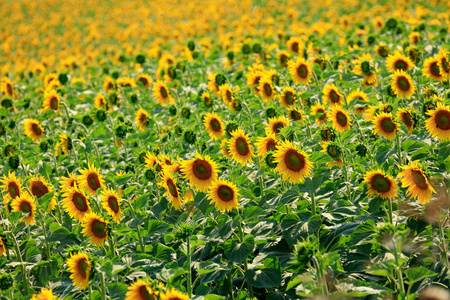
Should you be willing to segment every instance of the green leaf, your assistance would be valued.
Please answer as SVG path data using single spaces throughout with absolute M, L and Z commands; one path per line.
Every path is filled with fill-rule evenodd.
M 124 300 L 126 297 L 126 293 L 128 289 L 128 286 L 122 283 L 112 283 L 107 285 L 107 288 L 109 292 L 109 295 L 111 299 Z
M 149 220 L 147 223 L 147 235 L 152 235 L 158 233 L 162 233 L 166 231 L 169 227 L 170 226 L 166 223 L 162 221 L 156 220 Z
M 249 234 L 244 237 L 242 244 L 235 238 L 231 240 L 226 241 L 224 245 L 225 254 L 229 259 L 237 264 L 241 264 L 253 251 L 255 245 L 255 241 L 253 235 Z
M 369 220 L 357 227 L 353 233 L 352 232 L 351 238 L 349 242 L 349 246 L 353 246 L 359 244 L 370 241 L 370 237 L 375 233 L 375 228 L 376 226 L 374 221 L 373 220 Z
M 42 286 L 46 286 L 49 281 L 57 276 L 59 270 L 58 266 L 58 262 L 57 260 L 52 258 L 51 260 L 47 261 L 42 261 L 31 269 L 31 273 L 34 277 L 37 283 Z
M 146 204 L 149 198 L 150 192 L 148 192 L 138 197 L 134 200 L 132 204 L 136 210 L 139 210 L 143 208 Z
M 30 263 L 33 264 L 37 264 L 41 261 L 42 257 L 42 255 L 37 247 L 31 247 L 26 251 L 25 260 L 25 261 Z
M 48 206 L 53 197 L 55 192 L 54 191 L 50 193 L 47 193 L 40 198 L 39 197 L 38 202 L 40 206 L 43 210 L 47 210 L 48 208 Z
M 437 275 L 437 273 L 433 272 L 430 270 L 422 266 L 418 266 L 420 267 L 409 268 L 405 270 L 406 277 L 408 281 L 411 285 L 416 282 L 418 282 L 426 278 L 433 277 Z
M 124 196 L 126 196 L 130 194 L 132 192 L 137 188 L 137 185 L 135 185 L 127 187 L 124 191 Z
M 276 288 L 280 286 L 282 278 L 281 273 L 279 269 L 268 268 L 264 268 L 259 270 L 252 269 L 245 271 L 245 278 L 250 285 L 257 288 Z
M 197 271 L 200 276 L 200 284 L 205 284 L 211 282 L 219 282 L 228 274 L 230 270 L 227 266 L 218 264 L 219 263 L 215 263 L 212 261 L 205 261 L 199 263 L 197 269 Z

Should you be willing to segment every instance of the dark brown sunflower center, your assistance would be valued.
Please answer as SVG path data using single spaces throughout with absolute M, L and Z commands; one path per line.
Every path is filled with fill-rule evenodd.
M 265 83 L 263 86 L 264 91 L 265 95 L 269 97 L 270 96 L 271 96 L 273 92 L 272 89 L 272 88 L 269 83 Z
M 232 92 L 230 90 L 226 90 L 226 97 L 227 101 L 231 102 L 232 100 Z
M 52 96 L 49 102 L 50 102 L 50 108 L 54 110 L 57 110 L 59 107 L 59 105 L 57 97 L 53 96 Z
M 234 192 L 232 188 L 226 185 L 220 185 L 217 190 L 218 197 L 223 201 L 226 202 L 232 201 L 234 198 Z
M 41 181 L 32 181 L 31 183 L 31 187 L 30 189 L 32 194 L 38 198 L 38 199 L 49 192 L 49 190 L 47 186 Z
M 303 79 L 307 78 L 308 74 L 308 69 L 306 65 L 302 64 L 301 64 L 297 67 L 296 71 L 298 76 Z
M 293 93 L 289 92 L 286 92 L 285 95 L 285 101 L 287 105 L 293 105 L 295 103 L 295 99 Z
M 79 192 L 75 192 L 72 197 L 72 202 L 77 209 L 79 211 L 83 212 L 88 210 L 87 200 L 85 196 L 81 193 Z
M 335 90 L 331 90 L 329 93 L 329 97 L 331 102 L 334 103 L 339 103 L 340 101 L 340 96 Z
M 34 134 L 39 135 L 43 134 L 42 133 L 42 131 L 39 125 L 35 123 L 34 122 L 31 126 L 31 128 Z
M 421 171 L 417 170 L 412 170 L 411 172 L 411 176 L 414 182 L 419 188 L 423 190 L 427 190 L 428 188 L 427 180 L 423 173 Z
M 145 86 L 149 85 L 148 84 L 148 80 L 144 77 L 140 77 L 138 81 L 140 82 Z
M 389 191 L 391 187 L 391 182 L 388 178 L 381 174 L 378 174 L 374 175 L 371 181 L 371 188 L 380 193 L 385 193 Z
M 12 199 L 17 198 L 15 197 L 20 196 L 20 189 L 16 182 L 10 182 L 8 185 L 8 191 L 11 198 Z
M 286 153 L 284 159 L 287 168 L 293 171 L 297 172 L 303 169 L 305 165 L 305 157 L 293 149 L 289 149 Z
M 404 124 L 408 127 L 412 127 L 414 124 L 414 122 L 412 116 L 409 112 L 406 112 L 402 114 L 402 119 Z
M 20 211 L 26 213 L 31 213 L 32 209 L 32 208 L 29 202 L 23 201 L 22 203 L 21 201 L 20 207 Z
M 221 127 L 220 122 L 216 119 L 212 119 L 210 122 L 210 126 L 212 130 L 216 132 L 220 132 L 221 131 Z
M 118 213 L 119 209 L 118 199 L 114 196 L 109 196 L 108 199 L 108 204 L 110 208 L 114 213 Z
M 326 119 L 326 115 L 324 110 L 320 108 L 317 110 L 317 114 L 321 114 L 321 115 L 318 119 L 322 121 Z
M 6 83 L 6 87 L 7 93 L 8 95 L 12 95 L 13 93 L 13 89 L 12 85 L 8 83 L 7 85 Z
M 298 42 L 294 42 L 291 47 L 291 49 L 293 52 L 298 53 L 299 49 L 299 44 Z
M 87 176 L 87 180 L 86 180 L 88 185 L 91 189 L 96 191 L 99 187 L 100 189 L 100 182 L 97 174 L 93 173 L 89 173 Z
M 212 166 L 205 160 L 200 159 L 196 159 L 193 164 L 193 172 L 196 177 L 202 180 L 204 180 L 209 179 L 212 175 Z
M 105 238 L 107 235 L 107 224 L 99 220 L 96 219 L 92 221 L 91 228 L 92 232 L 96 237 L 101 238 Z
M 292 110 L 291 112 L 290 110 L 290 115 L 291 119 L 293 119 L 295 121 L 301 120 L 302 119 L 302 115 L 297 111 L 296 110 Z
M 177 188 L 172 179 L 168 179 L 166 182 L 168 189 L 171 195 L 175 198 L 179 197 L 178 196 L 178 192 Z
M 441 129 L 445 130 L 449 130 L 450 128 L 450 112 L 448 111 L 440 110 L 436 113 L 435 118 L 436 126 Z
M 248 143 L 246 139 L 242 137 L 238 137 L 236 140 L 236 144 L 235 142 L 237 152 L 241 155 L 244 156 L 249 154 L 249 152 L 250 152 Z
M 281 129 L 285 127 L 285 124 L 282 122 L 276 122 L 272 124 L 272 129 L 275 134 L 278 134 L 279 133 Z
M 277 144 L 275 140 L 271 139 L 266 142 L 266 151 L 275 151 L 276 149 Z
M 400 59 L 399 59 L 394 62 L 394 69 L 399 70 L 401 70 L 406 71 L 407 67 L 407 64 L 404 60 Z
M 89 277 L 89 273 L 88 268 L 89 270 L 89 265 L 88 261 L 84 258 L 78 262 L 78 264 L 79 274 L 85 279 L 87 279 Z
M 410 90 L 411 86 L 411 85 L 407 77 L 403 76 L 399 76 L 397 79 L 397 86 L 401 91 L 406 92 Z
M 108 82 L 106 85 L 106 89 L 107 91 L 111 89 L 113 87 L 113 83 L 112 82 Z
M 280 63 L 282 66 L 286 66 L 288 61 L 288 59 L 287 55 L 283 54 L 280 56 Z
M 445 72 L 446 73 L 448 73 L 450 71 L 450 67 L 449 63 L 445 57 L 442 57 L 441 60 L 441 64 L 440 64 L 441 66 Z
M 253 84 L 256 85 L 255 90 L 259 91 L 259 83 L 261 79 L 261 75 L 258 75 L 254 77 Z
M 396 129 L 396 124 L 389 118 L 385 118 L 381 120 L 380 125 L 383 132 L 390 133 L 394 132 Z
M 160 93 L 163 98 L 167 98 L 168 97 L 168 93 L 165 87 L 161 87 L 160 89 Z
M 148 300 L 153 300 L 156 298 L 151 294 L 150 294 L 146 286 L 144 285 L 143 285 L 139 287 L 138 292 L 141 298 L 139 299 Z
M 439 68 L 437 61 L 435 61 L 431 63 L 429 67 L 429 71 L 433 76 L 437 77 L 441 77 L 440 71 Z
M 336 120 L 339 125 L 343 127 L 347 126 L 348 122 L 347 116 L 342 112 L 340 111 L 338 111 L 336 115 Z

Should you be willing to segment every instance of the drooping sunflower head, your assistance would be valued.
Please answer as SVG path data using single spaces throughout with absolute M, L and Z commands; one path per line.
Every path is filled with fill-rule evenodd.
M 439 61 L 438 57 L 430 57 L 426 59 L 425 60 L 422 70 L 422 74 L 427 77 L 433 79 L 440 81 L 445 81 L 447 78 L 442 75 L 441 72 L 439 65 L 438 66 Z
M 81 188 L 86 189 L 91 195 L 95 195 L 97 190 L 104 187 L 104 181 L 103 176 L 100 175 L 100 170 L 96 168 L 93 164 L 88 164 L 88 168 L 80 170 L 81 175 L 79 175 L 77 179 L 80 184 Z
M 56 73 L 49 73 L 51 74 L 47 74 L 44 78 L 44 87 L 47 88 L 54 88 L 59 87 L 59 85 L 58 74 Z
M 268 132 L 267 134 L 266 132 L 266 137 L 259 137 L 257 142 L 256 145 L 258 149 L 258 155 L 264 158 L 266 154 L 271 151 L 276 151 L 279 143 L 275 134 Z
M 80 222 L 84 219 L 85 216 L 91 212 L 91 210 L 87 195 L 85 195 L 84 191 L 79 189 L 79 188 L 76 184 L 72 187 L 66 189 L 63 195 L 64 198 L 62 202 L 64 209 L 68 213 L 70 217 Z
M 145 159 L 145 163 L 146 167 L 153 168 L 159 173 L 161 173 L 163 164 L 161 163 L 156 155 L 148 151 L 146 154 Z
M 320 130 L 320 134 L 322 141 L 323 142 L 334 141 L 336 137 L 336 132 L 334 128 L 330 126 L 326 126 L 321 129 Z
M 395 198 L 397 194 L 398 186 L 397 181 L 391 176 L 387 174 L 381 170 L 377 169 L 377 170 L 367 172 L 364 177 L 364 181 L 368 186 L 368 193 L 372 195 L 377 195 L 384 199 L 391 198 Z
M 327 112 L 325 108 L 322 104 L 318 103 L 315 103 L 311 108 L 311 114 L 314 116 L 316 116 L 315 120 L 318 125 L 322 125 L 327 119 Z
M 296 121 L 300 121 L 304 119 L 303 115 L 301 111 L 302 110 L 297 109 L 293 107 L 289 107 L 291 108 L 288 108 L 288 115 L 291 120 L 295 122 Z
M 225 83 L 219 87 L 219 92 L 221 97 L 225 104 L 229 106 L 234 100 L 235 99 L 234 92 L 232 88 L 229 83 Z
M 144 131 L 149 123 L 149 119 L 150 115 L 147 111 L 142 108 L 138 108 L 140 109 L 136 112 L 135 120 L 136 124 L 139 128 L 139 130 Z
M 336 160 L 341 158 L 342 153 L 342 149 L 338 143 L 331 141 L 330 141 L 322 144 L 322 148 L 321 152 L 327 154 L 332 158 Z
M 102 93 L 99 92 L 94 99 L 95 107 L 98 109 L 103 109 L 108 110 L 108 103 L 105 97 Z
M 197 153 L 193 159 L 181 162 L 181 170 L 185 177 L 189 180 L 190 184 L 198 190 L 203 191 L 210 187 L 213 182 L 217 180 L 217 166 L 215 162 L 208 156 L 203 156 Z
M 326 84 L 322 91 L 323 95 L 323 98 L 325 102 L 330 104 L 330 106 L 342 106 L 344 103 L 344 97 L 343 95 L 339 93 L 338 88 L 333 84 Z
M 418 161 L 414 161 L 408 165 L 402 166 L 403 171 L 398 174 L 401 179 L 402 187 L 408 187 L 407 192 L 407 196 L 418 199 L 421 204 L 425 204 L 429 202 L 431 197 L 433 193 L 436 193 L 428 177 L 425 172 L 419 164 Z
M 279 98 L 279 101 L 282 106 L 287 108 L 293 105 L 294 105 L 297 99 L 297 95 L 295 93 L 294 89 L 291 87 L 286 86 L 285 88 L 284 86 L 282 93 Z
M 228 181 L 223 180 L 219 180 L 214 182 L 210 188 L 209 193 L 210 203 L 215 205 L 217 209 L 224 212 L 232 210 L 233 208 L 237 208 L 239 204 L 237 198 L 239 195 L 237 188 L 234 184 Z
M 203 92 L 201 95 L 201 99 L 203 100 L 203 104 L 207 107 L 208 107 L 208 108 L 213 106 L 213 101 L 209 93 L 207 92 Z
M 59 135 L 59 141 L 56 145 L 55 148 L 57 157 L 59 155 L 67 155 L 69 151 L 73 149 L 72 139 L 65 133 L 63 133 Z
M 27 193 L 22 193 L 20 197 L 16 197 L 12 202 L 11 205 L 13 213 L 14 212 L 21 212 L 28 215 L 22 218 L 21 221 L 28 225 L 31 225 L 35 223 L 35 219 L 36 205 L 33 197 L 32 197 Z
M 248 136 L 244 134 L 243 129 L 238 129 L 233 132 L 231 137 L 228 142 L 228 148 L 231 154 L 231 158 L 235 160 L 243 165 L 245 165 L 252 160 L 253 152 L 251 144 L 250 144 Z
M 438 102 L 435 110 L 431 110 L 427 112 L 429 117 L 426 121 L 426 128 L 429 133 L 434 137 L 436 137 L 440 140 L 445 141 L 450 140 L 450 107 L 446 106 L 439 102 Z
M 170 104 L 174 104 L 176 103 L 172 96 L 171 96 L 168 88 L 166 84 L 162 81 L 158 80 L 155 84 L 153 90 L 153 95 L 156 99 L 157 103 L 163 106 L 164 106 L 170 103 Z
M 397 119 L 401 122 L 406 126 L 409 133 L 413 133 L 412 132 L 417 122 L 417 116 L 409 109 L 407 109 L 399 108 L 397 112 Z
M 342 109 L 338 106 L 334 106 L 331 111 L 331 115 L 329 117 L 330 121 L 331 121 L 333 126 L 336 131 L 341 132 L 350 129 L 351 125 L 351 121 L 349 115 Z
M 140 74 L 137 79 L 137 82 L 142 84 L 144 88 L 147 88 L 152 85 L 152 79 L 149 75 L 145 74 Z
M 44 99 L 41 111 L 42 112 L 53 110 L 56 111 L 60 110 L 61 102 L 60 97 L 54 89 L 49 89 L 51 90 L 46 90 L 44 94 Z
M 108 239 L 109 230 L 110 230 L 108 225 L 106 221 L 95 213 L 91 212 L 91 213 L 85 215 L 82 226 L 83 228 L 82 232 L 84 236 L 89 237 L 90 242 L 95 245 L 99 247 Z
M 270 124 L 266 125 L 266 131 L 273 134 L 277 135 L 281 132 L 279 131 L 285 127 L 289 126 L 290 122 L 284 115 L 282 115 L 277 118 L 269 118 L 269 123 Z
M 215 74 L 211 74 L 209 75 L 208 76 L 208 88 L 214 95 L 219 96 L 219 87 L 220 86 L 216 85 Z
M 397 97 L 409 99 L 411 98 L 415 91 L 415 86 L 409 74 L 401 70 L 399 71 L 395 71 L 391 78 L 391 87 Z
M 410 59 L 410 58 L 402 54 L 398 51 L 395 51 L 393 55 L 389 55 L 389 56 L 386 61 L 387 68 L 390 73 L 394 73 L 397 71 L 402 71 L 406 72 L 414 67 L 414 65 Z
M 23 192 L 20 178 L 16 177 L 15 172 L 8 171 L 8 175 L 4 175 L 0 182 L 4 184 L 0 187 L 2 187 L 4 192 L 6 192 L 10 198 L 10 199 L 14 199 L 21 196 Z
M 128 290 L 126 294 L 126 300 L 157 300 L 157 298 L 158 292 L 153 289 L 151 285 L 147 282 L 140 279 L 139 279 L 134 283 L 128 287 Z
M 26 119 L 24 122 L 24 126 L 25 134 L 29 137 L 35 142 L 39 142 L 39 141 L 43 136 L 44 138 L 44 129 L 41 125 L 38 120 L 32 119 Z
M 229 158 L 232 158 L 229 148 L 229 140 L 225 139 L 224 138 L 221 142 L 221 153 L 224 155 Z
M 293 145 L 290 141 L 285 141 L 287 142 L 282 142 L 279 148 L 275 153 L 275 160 L 278 164 L 276 169 L 280 175 L 282 175 L 283 179 L 292 183 L 300 183 L 304 181 L 304 177 L 309 176 L 311 172 L 313 165 L 308 159 L 309 155 L 304 152 Z
M 394 138 L 399 125 L 394 121 L 391 113 L 384 113 L 384 112 L 375 116 L 372 121 L 373 125 L 373 132 L 378 135 L 384 137 L 389 140 L 393 140 Z
M 348 95 L 347 100 L 348 103 L 355 103 L 352 105 L 356 108 L 354 108 L 354 112 L 359 115 L 363 115 L 366 109 L 368 100 L 368 97 L 366 93 L 358 89 L 353 91 Z
M 275 96 L 275 90 L 272 84 L 272 81 L 270 76 L 265 75 L 260 79 L 259 84 L 260 95 L 264 102 L 270 102 Z
M 389 50 L 388 46 L 384 43 L 378 44 L 380 45 L 375 46 L 375 51 L 377 55 L 383 58 L 387 57 L 389 54 Z
M 74 285 L 78 287 L 82 290 L 88 287 L 89 281 L 91 275 L 92 265 L 86 253 L 82 252 L 78 252 L 77 254 L 71 254 L 71 257 L 67 261 L 68 269 L 71 274 L 70 277 L 72 280 Z
M 311 62 L 307 61 L 303 58 L 298 57 L 296 61 L 289 61 L 288 66 L 289 72 L 293 81 L 297 84 L 308 85 L 313 75 L 312 72 L 312 67 Z
M 113 219 L 116 223 L 120 223 L 120 222 L 122 218 L 121 203 L 121 199 L 117 192 L 111 188 L 107 189 L 104 189 L 101 193 L 100 199 L 103 207 Z
M 63 192 L 68 189 L 75 186 L 75 185 L 79 186 L 79 184 L 76 177 L 73 173 L 68 172 L 68 177 L 62 176 L 60 182 L 59 180 L 61 192 L 62 191 Z
M 217 140 L 223 138 L 225 135 L 225 127 L 223 122 L 221 118 L 215 113 L 207 113 L 204 118 L 203 121 L 204 126 L 205 126 L 208 133 L 211 138 Z
M 297 54 L 301 53 L 302 49 L 304 48 L 304 44 L 303 40 L 299 37 L 291 37 L 287 42 L 287 46 L 290 51 Z
M 161 181 L 157 184 L 166 189 L 166 194 L 165 192 L 164 196 L 166 195 L 170 197 L 170 201 L 172 205 L 176 210 L 180 210 L 181 208 L 183 199 L 182 198 L 178 187 L 176 178 L 170 173 L 165 171 Z

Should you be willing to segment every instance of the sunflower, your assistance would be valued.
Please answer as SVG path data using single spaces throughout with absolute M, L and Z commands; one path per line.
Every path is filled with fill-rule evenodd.
M 120 222 L 122 218 L 122 212 L 120 207 L 121 203 L 121 199 L 117 193 L 117 192 L 110 188 L 108 189 L 102 190 L 100 198 L 103 207 L 113 219 L 116 223 L 120 223 Z
M 429 118 L 426 121 L 426 128 L 429 133 L 434 137 L 436 137 L 443 141 L 450 140 L 450 107 L 446 106 L 439 102 L 438 101 L 436 110 L 428 111 Z
M 304 44 L 301 38 L 299 37 L 291 37 L 287 42 L 287 46 L 288 48 L 291 52 L 299 54 L 304 46 Z
M 290 53 L 285 50 L 281 50 L 276 53 L 277 60 L 279 65 L 283 67 L 287 67 L 290 57 Z
M 213 101 L 209 93 L 207 92 L 202 92 L 201 96 L 201 100 L 202 99 L 205 106 L 208 107 L 212 107 L 213 105 Z
M 103 85 L 103 89 L 105 92 L 109 92 L 111 90 L 116 89 L 116 85 L 114 79 L 108 76 L 104 78 Z
M 44 129 L 38 121 L 34 119 L 26 119 L 24 122 L 24 126 L 25 134 L 29 137 L 35 142 L 38 142 L 44 135 Z
M 223 212 L 230 211 L 234 208 L 237 208 L 239 204 L 237 198 L 239 195 L 236 185 L 228 181 L 223 180 L 219 180 L 214 182 L 210 188 L 209 193 L 210 203 L 215 205 L 216 209 L 217 209 Z
M 29 215 L 23 218 L 20 220 L 26 224 L 31 225 L 35 223 L 35 218 L 36 206 L 34 198 L 32 197 L 27 193 L 23 193 L 20 197 L 17 197 L 12 201 L 11 206 L 13 212 L 19 212 L 26 213 Z
M 91 195 L 95 195 L 97 190 L 104 187 L 104 182 L 103 178 L 100 174 L 99 171 L 101 170 L 97 170 L 93 164 L 88 164 L 88 169 L 86 169 L 80 170 L 81 175 L 79 175 L 77 179 L 80 183 L 81 188 L 86 189 Z
M 71 218 L 73 218 L 79 222 L 83 220 L 85 216 L 91 212 L 90 204 L 89 203 L 88 198 L 84 193 L 77 185 L 69 188 L 65 190 L 63 196 L 64 198 L 62 202 L 64 208 Z
M 55 295 L 53 295 L 53 291 L 50 289 L 41 288 L 40 294 L 34 294 L 30 300 L 61 300 Z
M 343 105 L 344 101 L 344 95 L 340 94 L 337 88 L 334 84 L 326 84 L 322 91 L 323 95 L 323 99 L 325 100 L 325 103 L 330 103 L 331 106 L 339 106 Z
M 317 116 L 315 120 L 318 125 L 322 125 L 327 119 L 327 113 L 325 107 L 319 103 L 317 103 L 311 107 L 311 113 L 313 116 Z
M 414 66 L 413 62 L 410 59 L 410 58 L 402 54 L 398 51 L 395 51 L 393 55 L 389 55 L 386 61 L 387 68 L 390 73 L 394 73 L 397 71 L 403 71 L 405 72 L 413 68 Z
M 86 253 L 82 252 L 78 252 L 78 254 L 71 254 L 70 258 L 67 261 L 68 268 L 70 273 L 71 273 L 70 277 L 72 280 L 74 285 L 79 287 L 82 290 L 88 287 L 91 274 L 92 265 Z
M 174 164 L 174 163 L 170 157 L 162 153 L 158 155 L 157 158 L 158 161 L 161 162 L 163 168 L 167 167 L 165 166 L 170 166 Z
M 223 138 L 225 135 L 225 126 L 221 118 L 215 113 L 207 113 L 204 118 L 203 121 L 204 126 L 205 126 L 209 136 L 213 139 L 217 140 Z
M 136 125 L 137 126 L 139 127 L 139 130 L 144 131 L 149 123 L 149 118 L 150 114 L 145 110 L 143 108 L 139 108 L 139 109 L 136 113 L 135 119 Z
M 220 94 L 219 87 L 216 83 L 215 76 L 216 78 L 215 74 L 211 74 L 209 75 L 208 76 L 208 85 L 207 83 L 208 88 L 215 96 L 219 96 Z
M 276 151 L 278 147 L 278 142 L 275 134 L 268 132 L 266 137 L 259 137 L 257 143 L 256 141 L 256 145 L 258 148 L 258 155 L 262 157 L 265 157 L 268 152 L 272 151 Z
M 375 116 L 373 120 L 372 119 L 373 127 L 373 132 L 378 135 L 384 137 L 389 140 L 393 140 L 398 129 L 399 124 L 394 121 L 391 113 L 384 113 L 384 112 Z
M 403 71 L 394 71 L 396 72 L 392 75 L 391 82 L 391 87 L 396 95 L 401 98 L 406 97 L 404 98 L 410 99 L 412 95 L 413 95 L 415 90 L 415 86 L 409 74 L 407 74 Z
M 20 178 L 16 177 L 15 172 L 13 172 L 9 171 L 7 177 L 5 174 L 0 182 L 4 184 L 1 186 L 4 190 L 4 192 L 7 192 L 7 197 L 8 195 L 10 199 L 14 199 L 21 196 L 23 191 L 22 190 L 21 182 Z
M 408 37 L 409 39 L 410 44 L 417 45 L 422 38 L 421 37 L 420 33 L 415 31 L 414 31 L 410 33 Z
M 228 148 L 230 152 L 232 158 L 243 165 L 245 165 L 252 160 L 253 152 L 248 136 L 244 134 L 244 132 L 240 129 L 236 129 L 238 130 L 232 132 L 232 136 L 228 142 Z
M 217 180 L 217 166 L 215 162 L 208 156 L 202 156 L 196 152 L 195 158 L 181 162 L 181 170 L 185 177 L 189 180 L 190 184 L 198 190 L 203 191 L 210 187 L 213 182 Z
M 6 252 L 7 250 L 1 236 L 0 237 L 0 258 L 5 255 L 6 255 Z
M 293 61 L 289 61 L 288 66 L 289 72 L 293 81 L 297 84 L 301 84 L 308 85 L 312 77 L 312 67 L 311 62 L 309 62 L 304 59 L 299 57 L 295 62 Z
M 285 86 L 282 91 L 282 93 L 279 98 L 279 101 L 282 106 L 287 108 L 295 104 L 297 97 L 293 88 L 291 87 Z
M 54 73 L 50 73 L 44 77 L 44 87 L 47 88 L 52 88 L 59 87 L 59 85 L 58 74 Z
M 382 43 L 376 46 L 375 47 L 375 51 L 378 56 L 383 57 L 383 58 L 388 56 L 389 54 L 389 50 L 388 46 L 384 43 Z
M 0 83 L 0 91 L 5 95 L 3 96 L 11 97 L 11 99 L 14 95 L 14 89 L 13 85 L 11 81 L 8 77 L 4 76 L 3 77 Z
M 231 106 L 229 105 L 235 100 L 234 93 L 231 87 L 228 83 L 224 83 L 226 84 L 221 85 L 219 89 L 219 92 L 222 98 L 222 99 L 227 106 Z
M 378 85 L 378 80 L 377 76 L 372 76 L 370 77 L 364 77 L 362 80 L 363 87 L 366 88 L 370 86 L 375 87 L 379 86 Z
M 60 186 L 60 188 L 63 193 L 67 190 L 75 186 L 75 185 L 79 186 L 79 184 L 77 181 L 77 179 L 73 173 L 69 173 L 68 171 L 68 177 L 66 177 L 62 176 L 60 182 L 59 180 Z
M 176 178 L 173 177 L 171 173 L 165 172 L 162 179 L 158 184 L 160 186 L 165 188 L 167 192 L 163 195 L 166 196 L 170 196 L 170 201 L 172 205 L 176 210 L 180 210 L 182 205 L 182 200 L 179 190 L 177 186 L 177 182 Z
M 354 67 L 353 71 L 356 75 L 365 76 L 364 81 L 369 84 L 373 84 L 377 79 L 376 80 L 375 68 L 373 65 L 373 57 L 369 54 L 363 54 L 362 56 L 355 61 L 353 61 Z
M 292 183 L 301 183 L 304 181 L 304 177 L 310 175 L 313 165 L 308 159 L 309 155 L 304 152 L 293 145 L 290 141 L 286 141 L 281 143 L 274 156 L 275 158 L 275 162 L 278 163 L 276 169 L 281 176 L 282 174 L 283 180 L 288 181 Z
M 355 102 L 354 105 L 354 112 L 359 115 L 363 115 L 365 111 L 367 106 L 368 98 L 367 94 L 364 92 L 358 89 L 353 91 L 347 96 L 347 102 L 350 103 Z
M 436 193 L 426 173 L 422 170 L 417 161 L 414 161 L 408 165 L 400 166 L 404 170 L 397 175 L 402 179 L 400 179 L 403 188 L 408 187 L 407 192 L 407 196 L 409 196 L 418 199 L 419 203 L 424 204 L 428 203 L 433 193 Z
M 385 23 L 384 19 L 380 16 L 376 16 L 373 20 L 372 18 L 372 25 L 378 30 L 382 29 L 384 27 Z
M 437 57 L 430 57 L 426 59 L 425 59 L 422 70 L 422 74 L 427 77 L 433 79 L 440 81 L 445 81 L 446 79 L 441 73 L 439 65 L 438 66 L 439 61 Z
M 371 195 L 377 195 L 384 199 L 391 198 L 395 198 L 397 194 L 398 185 L 396 180 L 391 176 L 385 173 L 380 169 L 375 169 L 377 170 L 367 172 L 364 176 L 364 182 L 368 184 L 368 193 Z
M 332 121 L 332 125 L 338 132 L 342 132 L 346 130 L 350 129 L 351 123 L 351 121 L 348 114 L 343 110 L 340 107 L 336 106 L 331 109 L 331 115 L 329 116 L 329 120 Z
M 51 90 L 46 90 L 44 93 L 44 99 L 41 111 L 41 113 L 44 112 L 52 110 L 56 111 L 60 110 L 61 104 L 60 96 L 57 93 L 54 89 L 49 89 Z
M 439 70 L 441 75 L 448 80 L 450 76 L 450 64 L 449 57 L 450 53 L 446 50 L 442 48 L 442 50 L 441 48 L 437 57 Z
M 83 228 L 82 232 L 84 236 L 89 237 L 91 243 L 99 247 L 108 239 L 109 228 L 107 222 L 103 218 L 99 216 L 95 213 L 91 212 L 91 213 L 85 215 L 82 226 Z
M 108 110 L 108 105 L 107 101 L 105 97 L 102 93 L 99 92 L 94 99 L 95 106 L 97 109 L 101 109 Z
M 53 192 L 53 188 L 50 185 L 45 179 L 45 178 L 39 175 L 35 176 L 33 176 L 30 180 L 29 190 L 33 196 L 34 196 L 38 199 L 47 194 Z M 56 200 L 54 196 L 48 205 L 48 210 L 53 210 L 57 204 Z
M 277 118 L 276 117 L 272 118 L 269 118 L 269 124 L 266 125 L 266 131 L 273 134 L 277 135 L 281 132 L 279 131 L 285 127 L 289 126 L 290 122 L 289 118 L 288 120 L 284 115 L 281 116 Z
M 263 101 L 267 103 L 268 102 L 269 102 L 274 98 L 275 92 L 274 87 L 273 87 L 271 78 L 268 76 L 263 76 L 260 81 L 259 84 L 260 95 Z
M 172 104 L 176 103 L 174 99 L 170 94 L 169 90 L 166 84 L 162 81 L 158 80 L 155 84 L 153 90 L 153 95 L 156 99 L 157 103 L 163 106 L 167 105 L 168 103 Z
M 145 157 L 145 161 L 146 167 L 150 168 L 154 168 L 158 173 L 161 173 L 163 164 L 159 161 L 158 157 L 149 152 L 147 152 Z
M 128 287 L 128 291 L 127 291 L 125 300 L 157 300 L 157 296 L 158 292 L 153 290 L 150 284 L 140 279 L 139 279 L 134 283 Z
M 72 142 L 71 138 L 66 134 L 64 133 L 59 135 L 59 141 L 56 145 L 55 148 L 56 152 L 56 156 L 63 155 L 67 155 L 70 149 L 71 151 L 73 146 L 72 143 Z M 60 150 L 61 148 L 62 152 Z
M 152 85 L 152 79 L 149 75 L 145 74 L 140 74 L 137 79 L 137 82 L 139 82 L 144 86 L 142 87 L 147 88 Z
M 295 108 L 291 107 L 289 108 L 288 109 L 288 115 L 291 120 L 295 121 L 299 121 L 304 119 L 303 115 L 301 111 Z
M 260 89 L 259 90 L 259 85 L 261 78 L 265 75 L 264 71 L 258 70 L 254 70 L 246 74 L 247 80 L 247 85 L 252 88 L 253 93 L 257 95 L 259 95 Z
M 227 139 L 223 139 L 221 142 L 221 153 L 224 155 L 229 158 L 232 158 L 229 148 L 229 141 Z
M 404 124 L 406 126 L 409 133 L 413 133 L 412 132 L 414 128 L 415 122 L 414 120 L 415 118 L 411 110 L 409 109 L 407 109 L 399 108 L 396 115 L 398 120 Z

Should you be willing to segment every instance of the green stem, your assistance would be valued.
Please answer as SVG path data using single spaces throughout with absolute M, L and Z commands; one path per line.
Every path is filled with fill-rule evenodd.
M 29 294 L 29 283 L 27 277 L 26 270 L 19 247 L 17 241 L 13 232 L 11 232 L 11 236 L 14 242 L 14 244 L 16 255 L 20 263 L 23 277 L 23 283 L 25 291 L 25 296 L 28 296 Z
M 92 300 L 92 288 L 90 284 L 89 285 L 89 300 Z
M 311 203 L 311 209 L 312 215 L 313 217 L 316 213 L 316 204 L 314 188 L 312 186 L 310 191 Z
M 186 244 L 187 242 L 187 255 L 188 279 L 187 285 L 188 295 L 190 299 L 192 296 L 192 283 L 191 264 L 191 250 L 190 241 L 190 237 L 187 237 Z
M 442 247 L 442 252 L 444 256 L 445 266 L 448 268 L 450 268 L 449 260 L 448 255 L 448 250 L 449 252 L 447 245 L 446 237 L 444 232 L 443 225 L 440 218 L 439 217 L 438 223 L 440 231 Z
M 398 128 L 397 130 L 397 133 L 395 134 L 395 138 L 397 142 L 397 151 L 398 161 L 399 165 L 402 165 L 402 145 L 400 141 L 400 136 L 398 132 Z
M 106 291 L 105 280 L 103 272 L 100 272 L 101 282 L 101 292 L 102 300 L 106 300 Z
M 111 259 L 114 258 L 115 254 L 115 245 L 113 237 L 112 238 L 111 234 L 109 234 L 109 242 L 111 254 Z
M 397 244 L 394 240 L 394 254 L 396 267 L 396 271 L 398 276 L 398 283 L 400 291 L 403 295 L 403 296 L 405 295 L 405 291 L 403 275 L 401 268 L 401 267 L 399 264 L 398 254 L 397 249 Z
M 393 212 L 392 199 L 390 198 L 388 198 L 388 216 L 389 222 L 393 225 L 394 225 L 393 222 Z
M 242 221 L 240 218 L 239 213 L 239 209 L 237 209 L 237 215 L 239 219 L 238 226 L 240 243 L 242 243 L 244 239 L 244 233 L 242 227 Z M 252 299 L 253 297 L 253 290 L 251 285 L 250 285 L 247 280 L 247 286 L 249 293 L 249 298 Z M 244 262 L 244 271 L 247 272 L 248 268 L 247 258 Z
M 138 241 L 140 245 L 141 251 L 143 254 L 144 252 L 144 245 L 143 240 L 140 229 L 140 228 L 139 224 L 136 228 L 137 228 L 138 237 Z M 135 218 L 136 220 L 136 215 L 133 207 L 129 201 L 127 200 L 124 201 L 129 205 L 134 220 Z

